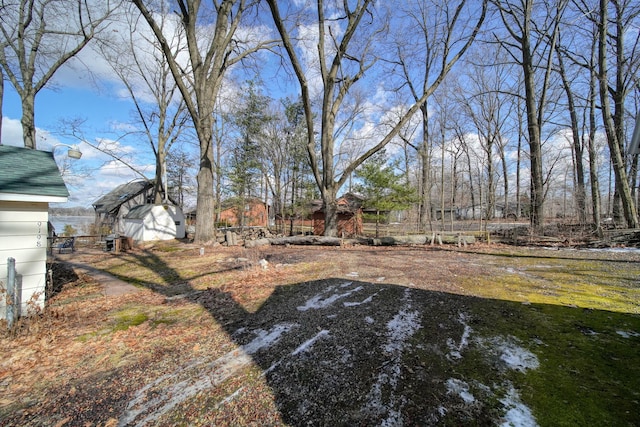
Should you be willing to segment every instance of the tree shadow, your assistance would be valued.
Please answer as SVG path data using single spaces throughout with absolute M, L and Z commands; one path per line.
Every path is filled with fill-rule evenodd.
M 47 272 L 51 271 L 51 274 L 47 273 L 47 284 L 45 290 L 45 299 L 48 300 L 62 291 L 63 287 L 68 283 L 73 283 L 79 279 L 71 264 L 59 259 L 53 258 L 52 260 L 47 262 Z
M 578 341 L 594 332 L 607 335 L 608 342 L 615 337 L 615 325 L 621 323 L 634 330 L 640 329 L 639 317 L 620 313 L 605 313 L 598 317 L 590 310 L 540 304 L 525 305 L 509 301 L 493 300 L 386 284 L 333 278 L 278 287 L 255 312 L 247 311 L 230 293 L 218 288 L 196 291 L 187 283 L 186 299 L 204 307 L 239 347 L 218 358 L 191 360 L 140 388 L 131 396 L 119 418 L 119 425 L 149 425 L 161 420 L 163 415 L 189 404 L 190 400 L 245 372 L 252 365 L 258 366 L 273 395 L 282 420 L 289 425 L 494 425 L 511 409 L 501 402 L 509 395 L 518 395 L 517 387 L 526 383 L 524 373 L 542 361 L 543 354 L 547 357 L 570 357 Z M 140 264 L 179 277 L 163 260 L 149 251 L 134 256 Z M 608 360 L 610 381 L 617 382 L 624 380 L 630 360 Z M 240 398 L 247 391 L 240 387 L 216 405 L 217 410 L 231 400 Z M 564 321 L 560 335 L 548 325 L 550 317 Z M 162 286 L 152 286 L 152 291 L 173 297 L 173 292 Z M 617 408 L 609 408 L 612 416 L 632 405 L 627 402 Z M 510 356 L 521 354 L 520 365 L 510 366 Z M 569 336 L 574 337 L 571 346 L 565 342 Z M 516 400 L 512 408 L 525 406 Z M 577 352 L 580 357 L 595 357 Z M 572 399 L 558 394 L 557 399 Z M 603 354 L 613 350 L 602 348 Z

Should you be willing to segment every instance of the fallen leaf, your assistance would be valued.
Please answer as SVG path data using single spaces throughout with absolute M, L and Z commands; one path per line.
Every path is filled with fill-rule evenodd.
M 55 427 L 61 427 L 67 424 L 71 419 L 71 417 L 67 417 L 55 424 Z

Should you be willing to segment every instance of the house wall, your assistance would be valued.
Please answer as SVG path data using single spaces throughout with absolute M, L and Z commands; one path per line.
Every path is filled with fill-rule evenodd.
M 174 226 L 175 231 L 174 238 L 182 239 L 186 237 L 186 218 L 183 212 L 179 207 L 175 206 L 168 206 L 167 212 L 172 219 Z
M 264 203 L 248 203 L 248 209 L 245 209 L 243 213 L 244 217 L 244 226 L 259 226 L 264 227 L 268 226 L 268 216 L 266 207 Z M 228 226 L 240 226 L 238 218 L 237 209 L 234 207 L 221 211 L 219 222 L 225 223 Z
M 137 205 L 146 204 L 152 193 L 152 189 L 149 189 L 126 201 L 119 208 L 117 214 L 113 215 L 109 213 L 96 213 L 96 219 L 95 223 L 98 229 L 105 225 L 109 229 L 111 233 L 117 233 L 126 235 L 125 228 L 125 221 L 124 217 L 128 214 L 131 209 Z
M 123 234 L 128 237 L 132 238 L 136 242 L 144 241 L 145 237 L 144 234 L 145 228 L 143 220 L 139 219 L 126 219 L 124 221 Z
M 289 233 L 293 228 L 293 234 L 304 232 L 313 231 L 314 220 L 310 218 L 294 218 L 293 220 L 290 218 L 284 218 L 276 217 L 274 221 L 274 225 L 276 230 L 281 233 Z
M 140 194 L 127 201 L 120 206 L 118 213 L 115 220 L 114 227 L 114 232 L 119 233 L 123 233 L 125 225 L 125 220 L 124 218 L 132 208 L 138 205 L 147 203 L 147 198 L 149 197 L 150 191 L 145 191 Z
M 337 229 L 338 237 L 354 237 L 363 233 L 363 222 L 360 210 L 357 214 L 349 213 L 339 213 L 337 217 Z M 318 211 L 313 213 L 313 231 L 315 235 L 323 235 L 325 227 L 324 216 L 324 212 Z
M 0 279 L 3 291 L 0 300 L 0 318 L 6 318 L 6 302 L 4 291 L 7 286 L 7 274 L 8 258 L 14 258 L 16 262 L 16 276 L 22 288 L 20 296 L 21 305 L 19 315 L 28 315 L 28 307 L 31 303 L 40 308 L 44 306 L 45 296 L 46 278 L 48 203 L 0 201 Z
M 487 218 L 487 211 L 486 207 L 479 206 L 460 208 L 459 211 L 459 219 L 466 220 L 478 219 L 483 218 Z M 495 207 L 492 218 L 503 218 L 503 209 L 499 207 Z

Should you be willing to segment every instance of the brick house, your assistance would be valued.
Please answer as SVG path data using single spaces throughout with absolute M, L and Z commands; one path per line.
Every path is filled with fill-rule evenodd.
M 222 203 L 221 210 L 218 222 L 220 226 L 232 227 L 243 226 L 250 226 L 267 227 L 269 223 L 269 206 L 261 200 L 257 198 L 248 198 L 242 201 L 235 199 L 229 199 Z M 243 207 L 241 216 L 239 210 L 241 204 Z

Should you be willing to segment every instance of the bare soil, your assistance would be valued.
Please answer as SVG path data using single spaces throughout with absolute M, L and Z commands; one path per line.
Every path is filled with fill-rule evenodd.
M 0 426 L 232 425 L 493 425 L 512 422 L 516 425 L 632 425 L 640 423 L 640 356 L 637 350 L 640 340 L 640 255 L 636 252 L 608 252 L 526 249 L 495 245 L 475 245 L 463 250 L 451 247 L 266 247 L 257 249 L 206 247 L 200 256 L 200 247 L 176 242 L 140 248 L 118 255 L 91 250 L 60 256 L 55 265 L 55 285 L 46 310 L 20 322 L 16 330 L 0 335 Z M 111 296 L 91 274 L 78 273 L 82 265 L 105 271 L 137 287 L 140 291 Z

